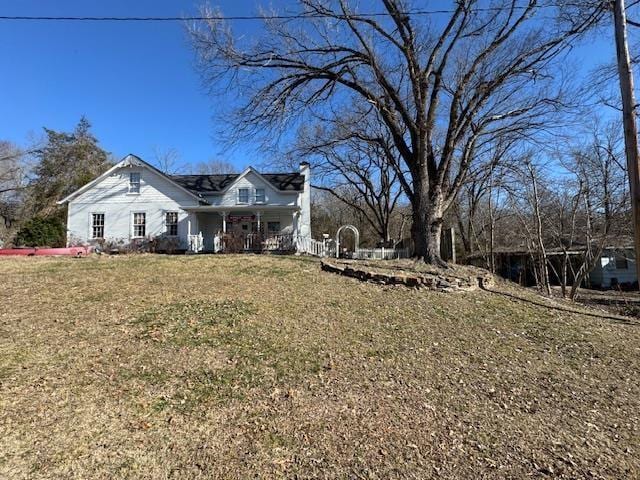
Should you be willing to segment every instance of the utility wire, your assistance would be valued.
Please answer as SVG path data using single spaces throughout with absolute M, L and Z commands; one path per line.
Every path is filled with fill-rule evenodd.
M 157 16 L 140 17 L 130 16 L 124 17 L 104 16 L 14 16 L 0 15 L 0 21 L 81 21 L 104 22 L 158 22 L 191 21 L 221 20 L 230 21 L 273 20 L 281 20 L 315 18 L 327 18 L 344 17 L 341 13 L 331 14 L 312 13 L 314 14 L 291 14 L 269 15 L 262 16 L 254 15 L 228 16 L 219 15 L 207 16 L 186 16 L 182 17 L 170 16 L 165 17 Z M 456 10 L 446 9 L 438 10 L 420 10 L 399 12 L 403 15 L 415 15 L 420 16 L 425 15 L 452 14 Z M 387 12 L 359 13 L 354 11 L 352 16 L 367 17 L 385 17 L 391 15 Z M 471 9 L 472 12 L 492 12 L 506 10 L 500 7 L 479 7 Z M 535 9 L 554 7 L 559 6 L 548 4 L 531 7 Z M 523 10 L 530 7 L 524 5 L 513 7 L 518 10 Z

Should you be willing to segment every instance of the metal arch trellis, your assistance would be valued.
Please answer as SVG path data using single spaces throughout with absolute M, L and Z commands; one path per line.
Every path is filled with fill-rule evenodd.
M 357 251 L 359 246 L 359 231 L 355 226 L 348 224 L 349 225 L 344 225 L 340 227 L 337 231 L 335 240 L 336 248 L 336 258 L 339 258 L 340 252 L 340 234 L 345 230 L 350 230 L 354 234 L 355 238 L 355 251 Z

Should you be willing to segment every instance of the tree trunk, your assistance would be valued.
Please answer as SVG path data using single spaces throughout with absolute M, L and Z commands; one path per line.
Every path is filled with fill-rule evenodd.
M 404 231 L 406 224 L 406 217 L 404 213 L 402 215 L 400 228 L 399 229 L 398 236 L 396 241 L 394 241 L 393 245 L 394 249 L 398 244 L 404 240 Z
M 472 253 L 467 231 L 465 231 L 464 224 L 458 212 L 457 224 L 458 222 L 458 229 L 460 233 L 460 236 L 463 246 L 466 255 Z
M 424 259 L 427 251 L 428 227 L 428 223 L 423 211 L 421 211 L 419 207 L 413 205 L 413 210 L 411 230 L 411 236 L 414 247 L 414 256 L 420 259 Z
M 382 226 L 382 230 L 381 235 L 383 244 L 385 248 L 388 247 L 393 246 L 392 243 L 390 229 L 389 220 L 387 216 L 387 220 L 383 222 L 381 226 Z
M 565 250 L 563 257 L 561 268 L 561 289 L 562 297 L 566 299 L 567 293 L 567 281 L 568 263 L 570 260 L 567 252 Z
M 411 230 L 412 238 L 414 245 L 414 254 L 417 258 L 421 258 L 427 263 L 445 267 L 447 264 L 441 258 L 440 250 L 441 236 L 443 220 L 443 200 L 440 195 L 435 195 L 427 197 L 427 195 L 417 196 L 413 204 L 413 222 Z
M 548 266 L 548 260 L 544 240 L 542 218 L 540 206 L 541 202 L 538 187 L 537 178 L 537 173 L 534 167 L 530 162 L 527 166 L 530 176 L 532 186 L 533 200 L 532 198 L 533 207 L 536 223 L 536 239 L 540 260 L 539 258 L 540 275 L 542 282 L 542 286 L 545 290 L 547 295 L 551 295 L 551 290 Z
M 442 215 L 436 211 L 431 213 L 429 216 L 429 222 L 427 248 L 427 252 L 425 256 L 425 262 L 441 266 L 446 266 L 446 262 L 442 260 L 440 251 L 442 227 Z
M 636 119 L 637 108 L 634 91 L 633 71 L 627 42 L 625 5 L 624 0 L 615 0 L 613 4 L 617 61 L 623 112 L 623 121 L 626 157 L 630 189 L 634 229 L 635 250 L 636 258 L 640 258 L 640 157 Z M 636 262 L 636 276 L 640 280 L 640 262 Z
M 586 278 L 589 272 L 585 265 L 582 266 L 585 268 L 580 268 L 574 281 L 571 287 L 569 297 L 572 301 L 576 300 L 580 287 L 582 283 Z

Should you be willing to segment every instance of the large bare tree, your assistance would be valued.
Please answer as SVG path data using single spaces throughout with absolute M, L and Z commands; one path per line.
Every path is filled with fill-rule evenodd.
M 561 105 L 562 90 L 557 59 L 568 43 L 598 19 L 604 4 L 572 15 L 576 2 L 533 0 L 498 0 L 489 4 L 474 0 L 460 0 L 452 4 L 450 11 L 435 17 L 416 11 L 408 1 L 390 0 L 366 3 L 366 13 L 346 0 L 299 0 L 300 14 L 265 19 L 266 34 L 260 38 L 236 37 L 214 10 L 204 7 L 203 14 L 211 19 L 193 25 L 190 31 L 204 80 L 213 88 L 224 85 L 248 96 L 248 100 L 237 112 L 234 132 L 242 136 L 264 135 L 271 137 L 312 111 L 315 115 L 340 115 L 343 107 L 356 101 L 371 105 L 388 130 L 403 165 L 392 164 L 413 210 L 412 233 L 416 255 L 428 262 L 441 264 L 440 239 L 444 213 L 454 201 L 479 148 L 498 135 L 519 132 L 523 134 L 546 127 L 546 117 Z

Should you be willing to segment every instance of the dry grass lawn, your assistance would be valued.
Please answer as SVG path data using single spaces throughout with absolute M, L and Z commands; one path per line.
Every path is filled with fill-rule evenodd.
M 264 256 L 138 256 L 77 259 L 0 259 L 0 478 L 51 478 L 55 479 L 312 477 L 351 478 L 640 478 L 640 325 L 555 310 L 499 294 L 484 292 L 445 294 L 366 284 L 320 271 L 316 261 L 303 258 Z

